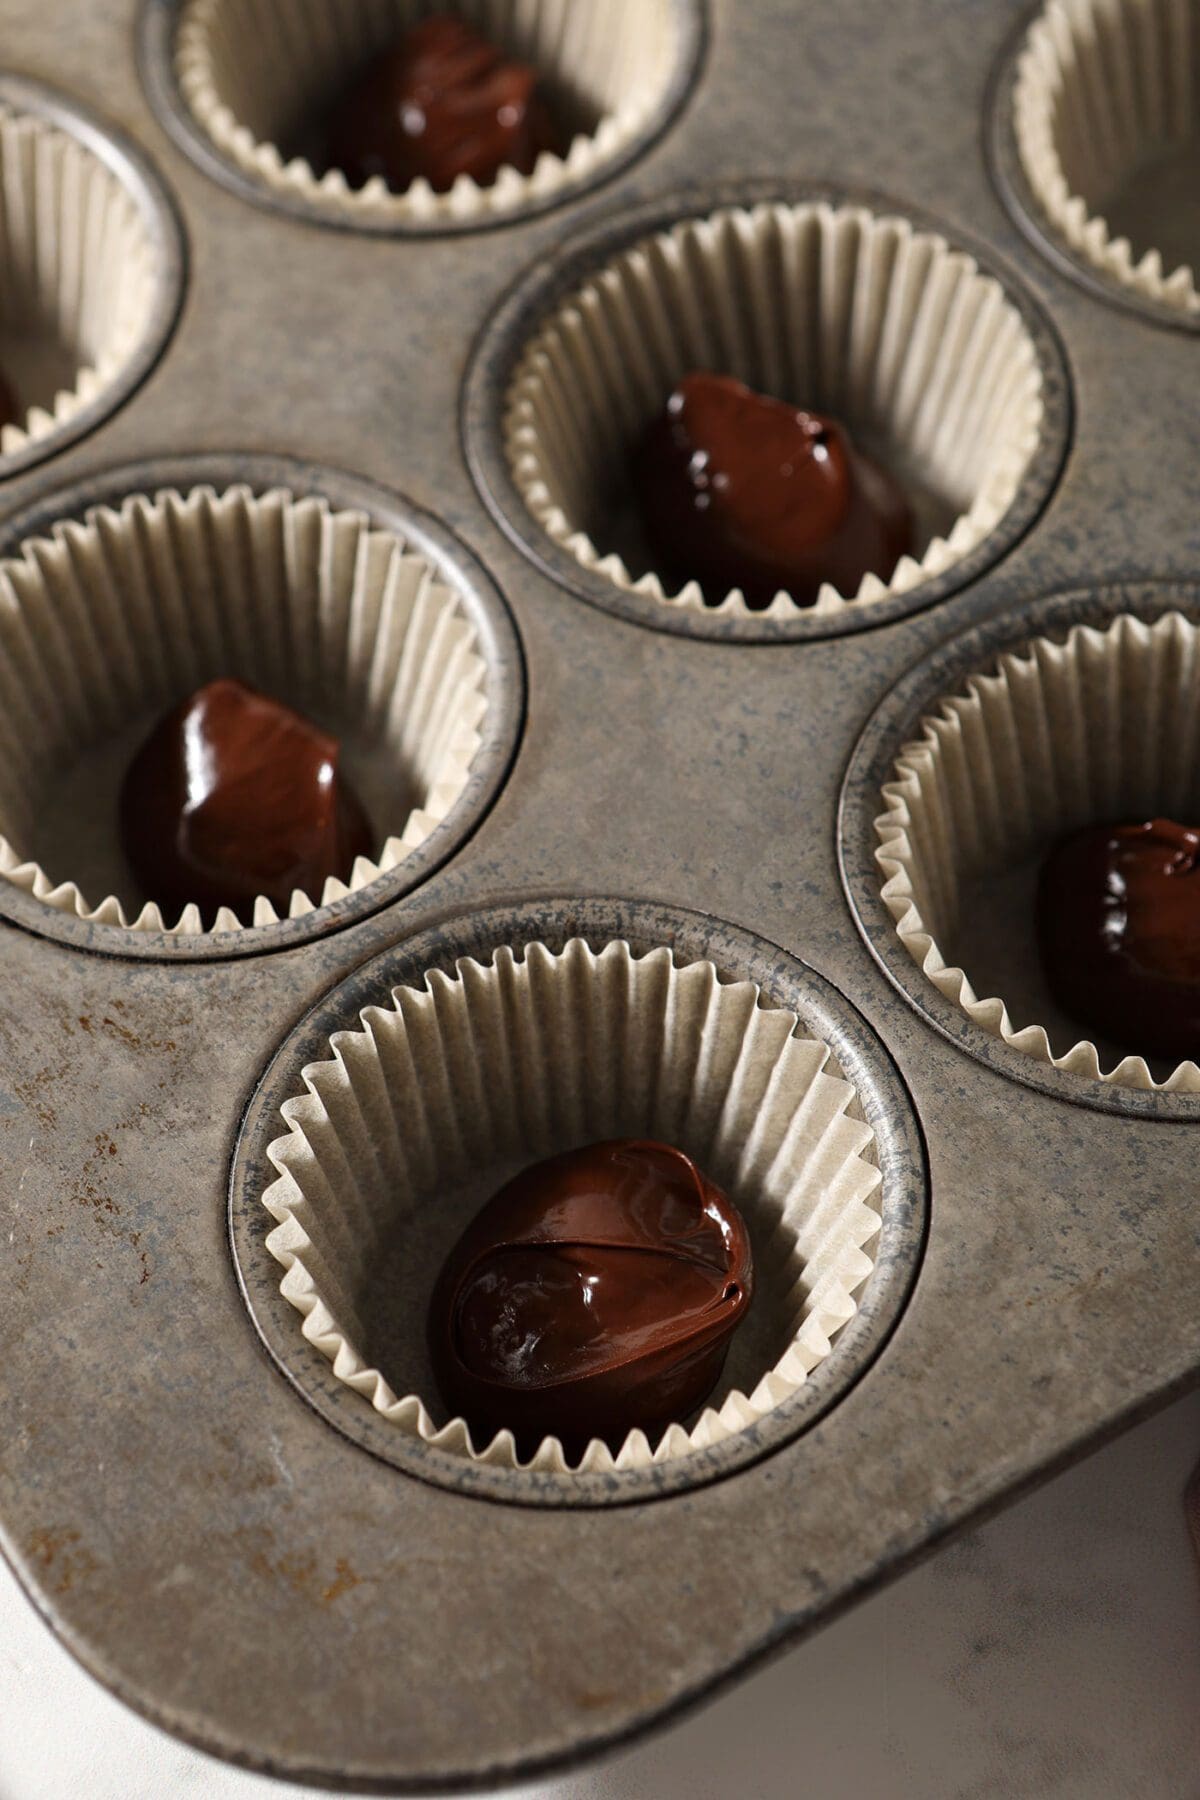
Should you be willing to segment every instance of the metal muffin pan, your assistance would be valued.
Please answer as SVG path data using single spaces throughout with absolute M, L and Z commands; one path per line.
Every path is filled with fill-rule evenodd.
M 59 932 L 29 898 L 0 888 L 4 1374 L 0 1384 L 0 1544 L 41 1613 L 96 1677 L 150 1718 L 215 1753 L 282 1776 L 365 1791 L 460 1789 L 560 1768 L 660 1722 L 814 1626 L 960 1528 L 1197 1380 L 1195 1120 L 1160 1106 L 1106 1111 L 1078 1077 L 1042 1085 L 953 1041 L 897 981 L 886 934 L 855 876 L 861 833 L 838 828 L 870 811 L 852 778 L 906 722 L 886 698 L 907 673 L 967 633 L 1009 642 L 1037 628 L 1045 595 L 1131 583 L 1194 582 L 1200 567 L 1200 437 L 1194 339 L 1099 301 L 1029 242 L 1004 205 L 985 156 L 988 86 L 1019 15 L 1007 2 L 951 10 L 915 0 L 805 7 L 792 0 L 711 0 L 707 52 L 674 123 L 607 185 L 507 228 L 419 239 L 339 233 L 245 202 L 163 130 L 139 73 L 135 0 L 36 11 L 0 0 L 9 66 L 75 95 L 134 143 L 172 195 L 188 238 L 188 292 L 168 352 L 103 426 L 0 487 L 2 540 L 195 456 L 252 483 L 261 458 L 296 458 L 312 486 L 362 480 L 512 624 L 515 760 L 498 754 L 494 796 L 416 885 L 231 957 L 202 942 L 149 957 L 122 932 Z M 924 1182 L 894 1309 L 865 1343 L 848 1333 L 828 1361 L 829 1390 L 791 1432 L 680 1492 L 599 1505 L 518 1504 L 441 1485 L 364 1447 L 294 1368 L 281 1375 L 271 1308 L 254 1276 L 251 1152 L 295 1054 L 382 976 L 481 932 L 495 907 L 514 919 L 626 921 L 713 946 L 721 967 L 783 970 L 856 1043 Z M 484 367 L 504 299 L 601 236 L 729 182 L 788 192 L 876 193 L 983 250 L 1046 319 L 1065 360 L 1057 474 L 1002 557 L 915 611 L 807 642 L 700 641 L 583 603 L 498 526 L 466 454 L 485 424 L 470 368 Z

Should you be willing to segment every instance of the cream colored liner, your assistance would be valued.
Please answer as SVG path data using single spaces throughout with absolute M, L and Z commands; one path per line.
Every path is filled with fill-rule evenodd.
M 396 988 L 388 1005 L 364 1009 L 361 1029 L 334 1034 L 331 1058 L 303 1069 L 306 1093 L 283 1103 L 289 1133 L 267 1149 L 279 1176 L 263 1196 L 276 1225 L 266 1244 L 285 1270 L 280 1290 L 303 1317 L 302 1334 L 332 1363 L 334 1373 L 400 1431 L 471 1461 L 519 1467 L 511 1432 L 475 1448 L 462 1418 L 447 1420 L 436 1399 L 398 1392 L 363 1356 L 359 1285 L 390 1244 L 424 1241 L 420 1216 L 456 1184 L 581 1143 L 646 1133 L 682 1147 L 737 1201 L 750 1225 L 755 1246 L 756 1298 L 740 1331 L 777 1324 L 774 1366 L 764 1366 L 749 1392 L 727 1390 L 689 1430 L 673 1424 L 657 1446 L 633 1431 L 615 1455 L 600 1441 L 590 1443 L 579 1470 L 633 1469 L 670 1461 L 724 1440 L 760 1419 L 797 1391 L 856 1309 L 855 1295 L 871 1273 L 881 1219 L 870 1202 L 881 1180 L 853 1089 L 834 1072 L 827 1046 L 796 1033 L 794 1014 L 766 1006 L 753 983 L 725 983 L 707 961 L 676 968 L 666 947 L 635 957 L 625 942 L 611 941 L 597 954 L 577 938 L 556 954 L 536 942 L 517 954 L 503 946 L 487 964 L 461 959 L 452 978 L 432 971 L 423 988 Z M 527 1466 L 565 1474 L 569 1469 L 557 1438 L 548 1438 Z M 436 1268 L 417 1270 L 421 1330 Z
M 295 195 L 347 217 L 397 222 L 480 221 L 553 197 L 588 179 L 625 149 L 663 105 L 675 74 L 677 57 L 675 14 L 671 0 L 456 0 L 449 6 L 426 0 L 345 0 L 314 6 L 304 0 L 186 0 L 176 35 L 175 70 L 185 102 L 216 145 L 242 170 L 281 195 Z M 339 93 L 358 68 L 424 15 L 449 10 L 473 22 L 489 39 L 538 68 L 571 141 L 564 156 L 544 152 L 529 177 L 507 167 L 485 188 L 464 174 L 447 194 L 437 193 L 422 178 L 397 195 L 378 177 L 354 191 L 337 169 L 319 176 L 304 155 L 285 156 L 278 146 Z
M 1165 269 L 1160 251 L 1151 246 L 1137 260 L 1128 238 L 1113 233 L 1103 213 L 1124 179 L 1151 157 L 1186 145 L 1200 133 L 1200 7 L 1195 0 L 1050 0 L 1029 31 L 1018 61 L 1013 97 L 1013 121 L 1020 160 L 1031 188 L 1051 224 L 1094 268 L 1122 286 L 1184 314 L 1200 313 L 1195 273 L 1188 265 Z
M 1131 1088 L 1200 1093 L 1200 1067 L 1184 1061 L 1160 1084 L 1141 1056 L 1129 1055 L 1106 1073 L 1095 1045 L 1084 1039 L 1057 1055 L 1043 1024 L 1014 1020 L 1002 996 L 978 997 L 967 972 L 951 960 L 964 886 L 1041 854 L 1060 836 L 1091 822 L 1169 816 L 1193 818 L 1200 803 L 1200 631 L 1177 612 L 1151 625 L 1125 614 L 1104 631 L 1079 626 L 1061 643 L 1039 638 L 1024 652 L 1002 656 L 994 673 L 972 676 L 963 692 L 945 700 L 897 758 L 895 779 L 883 789 L 886 810 L 877 822 L 877 862 L 886 879 L 882 894 L 903 944 L 937 989 L 990 1034 L 1039 1061 L 1096 1080 Z
M 0 368 L 22 406 L 22 420 L 0 427 L 0 455 L 10 455 L 65 423 L 109 386 L 136 351 L 151 322 L 160 275 L 156 250 L 135 201 L 114 173 L 79 140 L 43 119 L 0 105 Z
M 364 887 L 401 862 L 449 813 L 467 784 L 487 704 L 487 672 L 475 630 L 459 598 L 425 558 L 357 511 L 334 511 L 324 499 L 233 487 L 219 495 L 210 488 L 131 497 L 117 510 L 102 506 L 23 546 L 20 556 L 0 563 L 0 874 L 62 912 L 114 926 L 191 935 L 203 930 L 199 908 L 189 905 L 178 920 L 166 919 L 153 902 L 132 911 L 115 892 L 89 900 L 70 874 L 70 844 L 61 867 L 45 870 L 28 850 L 45 819 L 50 781 L 82 795 L 65 833 L 80 838 L 95 818 L 105 846 L 115 846 L 117 785 L 130 756 L 163 712 L 210 679 L 231 675 L 277 695 L 341 733 L 345 760 L 381 839 L 377 857 L 357 859 L 348 885 L 331 878 L 320 895 L 292 894 L 292 918 Z M 262 895 L 253 904 L 253 925 L 271 924 L 279 915 Z M 222 908 L 212 929 L 227 933 L 245 930 L 233 912 Z M 93 793 L 93 771 L 121 754 Z
M 824 584 L 813 608 L 802 609 L 782 591 L 765 611 L 768 617 L 834 613 L 906 591 L 946 570 L 981 543 L 1009 510 L 1037 444 L 1044 409 L 1037 352 L 1016 308 L 970 257 L 901 218 L 877 217 L 860 208 L 808 203 L 723 210 L 639 242 L 586 281 L 544 321 L 521 358 L 508 395 L 504 437 L 513 478 L 534 520 L 586 568 L 682 610 L 747 615 L 739 589 L 709 608 L 696 580 L 669 594 L 653 571 L 637 578 L 615 549 L 606 510 L 632 444 L 687 370 L 708 370 L 735 376 L 756 389 L 841 418 L 889 463 L 917 501 L 919 555 L 903 557 L 888 582 L 868 573 L 854 595 Z

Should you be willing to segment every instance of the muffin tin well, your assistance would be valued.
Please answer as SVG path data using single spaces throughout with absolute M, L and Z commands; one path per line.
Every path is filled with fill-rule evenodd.
M 462 175 L 445 194 L 420 180 L 402 192 L 391 191 L 378 177 L 355 189 L 337 169 L 325 169 L 309 142 L 310 126 L 370 58 L 422 17 L 449 10 L 425 0 L 346 0 L 334 9 L 311 8 L 298 0 L 144 0 L 141 30 L 146 82 L 167 127 L 214 176 L 248 197 L 315 222 L 381 234 L 476 229 L 529 216 L 580 194 L 624 168 L 665 128 L 690 89 L 705 44 L 704 0 L 577 0 L 568 8 L 558 0 L 470 0 L 457 10 L 513 56 L 536 67 L 566 143 L 560 151 L 542 153 L 529 176 L 507 167 L 487 186 Z
M 882 1045 L 826 982 L 745 932 L 651 903 L 550 900 L 463 916 L 366 964 L 307 1017 L 281 1050 L 247 1112 L 233 1170 L 230 1225 L 242 1288 L 267 1347 L 310 1402 L 345 1434 L 402 1470 L 466 1494 L 551 1506 L 626 1503 L 690 1488 L 758 1459 L 821 1415 L 869 1363 L 897 1319 L 916 1269 L 926 1221 L 923 1151 L 907 1098 Z M 756 1261 L 756 1311 L 736 1339 L 719 1391 L 693 1428 L 610 1454 L 594 1443 L 580 1466 L 568 1466 L 553 1444 L 526 1466 L 503 1444 L 472 1444 L 445 1415 L 426 1362 L 425 1307 L 443 1257 L 473 1212 L 521 1162 L 589 1141 L 648 1134 L 683 1147 L 729 1191 L 749 1222 Z M 347 1242 L 344 1218 L 322 1216 L 333 1168 L 357 1186 L 358 1241 Z M 394 1133 L 361 1132 L 381 1075 L 397 1100 Z M 428 1142 L 425 1173 L 412 1173 L 415 1141 Z M 508 970 L 488 1009 L 489 973 Z M 410 1043 L 393 1027 L 408 1015 L 417 1029 Z M 459 1008 L 452 990 L 466 982 L 472 1003 Z
M 7 524 L 0 584 L 4 596 L 6 779 L 0 783 L 0 900 L 46 934 L 140 956 L 223 955 L 294 943 L 357 918 L 416 885 L 476 827 L 505 777 L 520 729 L 524 684 L 519 652 L 504 602 L 467 552 L 433 521 L 367 482 L 277 458 L 212 456 L 130 466 L 45 501 Z M 194 906 L 168 918 L 140 892 L 122 853 L 117 828 L 117 792 L 131 758 L 159 717 L 204 682 L 227 675 L 278 696 L 339 735 L 349 771 L 376 828 L 379 851 L 321 894 L 295 896 L 287 919 L 261 898 L 248 921 L 224 912 L 206 923 Z
M 1193 0 L 1042 0 L 1027 12 L 995 77 L 989 111 L 992 158 L 1000 186 L 1022 225 L 1055 261 L 1106 299 L 1181 330 L 1200 331 L 1200 232 L 1195 199 L 1200 153 L 1200 12 Z
M 1061 350 L 1045 313 L 988 255 L 885 199 L 821 190 L 792 193 L 759 185 L 701 195 L 605 224 L 569 246 L 549 269 L 537 268 L 501 304 L 476 355 L 464 396 L 464 429 L 476 479 L 502 526 L 557 582 L 624 618 L 687 635 L 772 643 L 869 628 L 942 600 L 1003 555 L 1036 517 L 1054 484 L 1070 432 L 1069 390 Z M 758 389 L 838 416 L 904 483 L 916 516 L 917 544 L 886 583 L 869 574 L 856 594 L 841 595 L 828 583 L 808 609 L 781 594 L 763 612 L 752 612 L 738 591 L 710 605 L 693 582 L 671 592 L 655 570 L 638 523 L 627 463 L 639 435 L 689 368 L 728 372 Z
M 0 423 L 0 479 L 17 473 L 79 439 L 123 403 L 153 368 L 172 329 L 182 298 L 185 258 L 182 233 L 173 207 L 151 166 L 134 146 L 74 99 L 37 81 L 0 71 L 0 370 L 15 399 L 15 416 Z
M 1015 732 L 1032 829 L 990 813 L 984 857 L 940 879 L 918 827 L 907 851 L 892 828 L 925 773 L 924 721 L 971 711 L 972 688 L 1086 634 L 1200 625 L 1195 332 L 1056 241 L 1007 158 L 1005 84 L 1034 14 L 1016 0 L 938 8 L 928 0 L 716 0 L 671 4 L 671 72 L 633 134 L 567 182 L 428 212 L 362 208 L 218 145 L 180 93 L 172 55 L 178 0 L 125 7 L 0 1 L 6 95 L 54 86 L 53 120 L 110 171 L 164 258 L 151 330 L 117 382 L 40 441 L 0 460 L 0 822 L 11 849 L 0 888 L 0 1198 L 5 1352 L 0 1387 L 0 1547 L 46 1619 L 100 1681 L 156 1722 L 215 1753 L 286 1779 L 376 1793 L 477 1790 L 563 1770 L 690 1707 L 1024 1487 L 1190 1384 L 1200 1369 L 1192 1079 L 1090 1058 L 1026 982 L 1020 870 L 1054 823 L 1110 796 L 1190 807 L 1188 655 L 1091 734 L 1111 789 L 1049 792 L 1034 707 Z M 589 1462 L 470 1442 L 429 1391 L 418 1322 L 445 1234 L 522 1158 L 624 1125 L 665 1130 L 717 1163 L 749 1213 L 766 1282 L 708 1412 Z M 604 522 L 622 439 L 687 354 L 841 407 L 900 456 L 906 440 L 944 490 L 926 525 L 947 548 L 887 590 L 753 615 L 656 591 Z M 112 795 L 133 738 L 195 679 L 242 671 L 325 717 L 373 771 L 382 853 L 347 891 L 238 931 L 152 918 L 110 864 Z M 424 756 L 396 629 L 409 607 L 453 627 L 467 674 L 454 778 Z M 1030 402 L 1004 492 L 988 485 L 996 419 L 968 377 L 977 366 Z M 284 33 L 240 42 L 242 95 L 342 71 L 286 63 Z M 804 1119 L 825 1121 L 851 1188 L 814 1173 Z M 983 1012 L 918 943 L 898 873 L 947 965 L 960 961 Z M 240 0 L 241 21 L 301 17 L 286 1 Z M 515 34 L 553 6 L 494 3 Z M 392 1153 L 408 1131 L 423 1133 L 413 1181 Z M 564 970 L 577 1000 L 547 1051 Z M 983 495 L 983 530 L 968 544 L 953 525 Z M 736 1104 L 769 1082 L 743 1143 Z M 827 1201 L 837 1222 L 828 1243 L 804 1234 Z M 555 438 L 532 390 L 552 373 Z M 578 468 L 552 489 L 551 446 Z M 372 1132 L 355 1121 L 368 1067 Z
M 1192 785 L 1197 589 L 1165 583 L 1102 587 L 1053 598 L 943 646 L 896 686 L 864 731 L 845 780 L 841 804 L 841 849 L 848 892 L 870 947 L 913 1004 L 965 1050 L 999 1070 L 1085 1105 L 1157 1117 L 1200 1118 L 1200 1075 L 1192 1064 L 1147 1063 L 1132 1045 L 1095 1045 L 1050 999 L 1036 946 L 1034 892 L 1038 860 L 1057 839 L 1088 823 L 1114 819 L 1194 816 L 1197 799 Z

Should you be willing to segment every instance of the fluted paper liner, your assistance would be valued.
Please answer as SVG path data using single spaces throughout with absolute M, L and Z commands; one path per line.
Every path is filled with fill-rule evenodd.
M 357 511 L 334 511 L 324 499 L 237 487 L 131 496 L 119 509 L 98 506 L 81 522 L 65 522 L 0 565 L 0 874 L 59 910 L 118 927 L 192 934 L 204 929 L 197 905 L 170 919 L 138 892 L 120 854 L 116 820 L 119 784 L 136 750 L 159 718 L 195 689 L 220 676 L 236 677 L 285 701 L 340 737 L 345 768 L 378 834 L 378 852 L 355 863 L 348 885 L 331 877 L 321 893 L 292 895 L 293 918 L 366 885 L 400 862 L 449 813 L 466 786 L 487 704 L 487 671 L 475 629 L 459 597 L 422 555 Z M 279 915 L 262 895 L 253 904 L 252 925 L 269 924 Z M 232 911 L 222 908 L 211 928 L 225 933 L 246 929 Z
M 184 99 L 215 144 L 243 171 L 281 195 L 298 195 L 347 218 L 420 222 L 483 222 L 562 193 L 591 178 L 630 144 L 662 108 L 676 75 L 678 26 L 673 0 L 457 0 L 449 7 L 422 0 L 340 0 L 315 7 L 303 0 L 187 0 L 174 45 L 176 75 Z M 505 166 L 491 185 L 481 186 L 464 173 L 447 193 L 437 193 L 423 178 L 396 194 L 377 176 L 355 191 L 336 168 L 319 174 L 304 155 L 288 154 L 287 146 L 344 88 L 355 72 L 422 17 L 448 10 L 468 20 L 510 54 L 537 67 L 570 144 L 563 155 L 543 152 L 530 176 Z
M 426 1308 L 442 1261 L 470 1217 L 510 1175 L 530 1161 L 585 1143 L 625 1136 L 656 1138 L 682 1148 L 734 1199 L 750 1227 L 755 1259 L 755 1299 L 733 1342 L 722 1383 L 696 1423 L 673 1423 L 656 1445 L 633 1431 L 616 1453 L 594 1439 L 577 1467 L 585 1471 L 632 1469 L 685 1456 L 752 1425 L 795 1392 L 857 1308 L 854 1296 L 871 1274 L 881 1220 L 871 1202 L 881 1179 L 853 1088 L 836 1072 L 826 1045 L 798 1033 L 794 1014 L 767 1005 L 754 983 L 723 981 L 708 961 L 677 967 L 665 946 L 636 957 L 624 941 L 610 941 L 597 953 L 576 938 L 557 955 L 541 944 L 498 948 L 487 963 L 467 959 L 362 1011 L 360 1028 L 332 1036 L 332 1057 L 303 1069 L 304 1093 L 284 1103 L 288 1133 L 267 1150 L 279 1176 L 263 1197 L 276 1226 L 266 1244 L 285 1270 L 280 1290 L 302 1316 L 296 1327 L 332 1363 L 335 1374 L 400 1431 L 472 1461 L 565 1473 L 568 1466 L 557 1438 L 544 1440 L 529 1464 L 519 1465 L 510 1431 L 475 1446 L 462 1418 L 448 1419 L 432 1384 L 425 1345 Z M 393 1344 L 386 1373 L 370 1352 L 381 1340 Z
M 1013 123 L 1021 164 L 1034 194 L 1052 227 L 1095 269 L 1127 289 L 1187 315 L 1200 314 L 1200 300 L 1193 268 L 1150 244 L 1136 247 L 1106 217 L 1126 182 L 1158 158 L 1191 148 L 1200 156 L 1200 7 L 1195 0 L 1050 0 L 1031 27 L 1019 58 L 1013 93 Z M 1179 206 L 1186 215 L 1196 176 L 1180 170 Z
M 112 170 L 76 137 L 43 119 L 0 104 L 0 369 L 20 404 L 19 418 L 0 427 L 0 455 L 9 455 L 67 422 L 119 376 L 149 330 L 161 276 L 158 254 L 136 202 Z
M 923 721 L 918 739 L 902 748 L 877 826 L 884 898 L 902 942 L 936 988 L 990 1034 L 1043 1063 L 1116 1086 L 1200 1093 L 1200 1068 L 1187 1060 L 1156 1081 L 1146 1060 L 1134 1053 L 1118 1057 L 1106 1072 L 1098 1046 L 1088 1040 L 1070 1041 L 1068 1021 L 1048 1025 L 1018 1013 L 1012 994 L 989 993 L 957 959 L 965 913 L 979 904 L 983 887 L 998 891 L 1001 909 L 1011 872 L 1029 869 L 1024 893 L 1011 906 L 1016 935 L 1009 965 L 1012 980 L 1024 989 L 1039 978 L 1032 889 L 1035 864 L 1060 837 L 1090 823 L 1172 816 L 1190 823 L 1200 812 L 1200 631 L 1180 614 L 1167 614 L 1151 625 L 1125 614 L 1104 630 L 1078 626 L 1060 643 L 1045 637 L 980 674 Z
M 669 594 L 631 533 L 626 471 L 630 449 L 686 371 L 705 370 L 735 376 L 755 389 L 842 419 L 863 448 L 878 455 L 906 487 L 917 517 L 917 555 L 903 557 L 887 581 L 869 572 L 854 595 L 824 584 L 811 611 L 830 613 L 904 592 L 951 567 L 986 538 L 1011 506 L 1038 442 L 1043 411 L 1042 380 L 1035 346 L 1016 308 L 971 257 L 899 217 L 877 217 L 864 209 L 809 203 L 721 210 L 641 241 L 584 281 L 539 327 L 520 359 L 506 402 L 505 439 L 512 476 L 534 520 L 586 568 L 677 608 L 745 615 L 748 609 L 738 589 L 710 608 L 696 580 Z M 802 609 L 781 591 L 765 616 L 790 616 Z

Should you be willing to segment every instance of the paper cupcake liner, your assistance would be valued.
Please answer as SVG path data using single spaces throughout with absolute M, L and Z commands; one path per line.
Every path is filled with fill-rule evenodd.
M 1195 0 L 1050 0 L 1031 28 L 1018 61 L 1013 97 L 1013 121 L 1020 160 L 1031 189 L 1052 226 L 1093 267 L 1125 288 L 1188 316 L 1200 313 L 1194 270 L 1151 246 L 1136 246 L 1109 222 L 1109 213 L 1127 180 L 1158 158 L 1200 141 L 1200 7 Z
M 322 499 L 237 486 L 219 494 L 209 487 L 132 496 L 117 510 L 103 506 L 24 545 L 19 556 L 0 563 L 0 874 L 62 912 L 132 930 L 196 934 L 204 929 L 196 904 L 174 921 L 140 895 L 121 856 L 116 823 L 119 786 L 134 753 L 159 718 L 195 689 L 220 676 L 236 677 L 293 705 L 341 738 L 344 764 L 380 837 L 375 859 L 358 858 L 348 884 L 330 878 L 320 894 L 292 894 L 291 918 L 367 885 L 402 860 L 447 815 L 466 786 L 487 705 L 487 670 L 474 627 L 455 591 L 394 532 L 376 529 L 361 511 L 335 511 Z M 253 905 L 253 926 L 273 923 L 279 915 L 262 895 Z M 220 909 L 212 929 L 227 933 L 247 929 L 232 911 Z
M 1151 625 L 1125 614 L 1104 630 L 1077 626 L 1062 643 L 1041 637 L 1020 653 L 1002 655 L 994 671 L 977 675 L 921 723 L 919 737 L 901 750 L 878 823 L 877 863 L 886 878 L 882 894 L 903 944 L 936 988 L 990 1034 L 1037 1060 L 1088 1078 L 1130 1088 L 1200 1093 L 1200 1068 L 1188 1060 L 1158 1081 L 1144 1057 L 1119 1054 L 1106 1072 L 1096 1043 L 1072 1040 L 1070 1021 L 1034 1022 L 1029 1013 L 1058 1014 L 1042 983 L 1034 921 L 1036 864 L 1058 838 L 1089 823 L 1168 816 L 1190 820 L 1200 814 L 1200 630 L 1180 614 L 1171 612 Z M 980 978 L 979 963 L 1007 986 L 1002 996 Z
M 801 609 L 787 593 L 777 594 L 764 616 L 830 613 L 902 593 L 949 568 L 986 538 L 1010 507 L 1037 445 L 1044 408 L 1037 351 L 1018 311 L 972 258 L 901 218 L 877 217 L 858 207 L 808 203 L 722 210 L 637 243 L 587 279 L 540 327 L 520 361 L 506 405 L 505 442 L 513 479 L 535 521 L 586 568 L 674 607 L 746 616 L 749 609 L 738 589 L 711 608 L 695 580 L 669 594 L 638 544 L 625 548 L 632 510 L 624 476 L 630 448 L 685 372 L 695 369 L 731 374 L 756 389 L 841 418 L 864 447 L 879 454 L 906 486 L 917 517 L 919 555 L 903 557 L 888 581 L 868 573 L 854 595 L 824 584 L 813 608 Z
M 78 139 L 45 120 L 0 103 L 0 369 L 21 407 L 20 419 L 0 427 L 0 455 L 10 455 L 68 421 L 113 382 L 136 351 L 151 326 L 160 277 L 158 253 L 135 200 L 111 169 Z
M 262 1197 L 276 1222 L 266 1245 L 285 1271 L 280 1290 L 302 1317 L 296 1328 L 332 1363 L 334 1373 L 401 1432 L 474 1462 L 568 1473 L 559 1440 L 546 1438 L 528 1463 L 520 1463 L 510 1431 L 476 1447 L 462 1418 L 448 1418 L 436 1395 L 425 1346 L 426 1309 L 443 1259 L 477 1208 L 521 1165 L 575 1145 L 623 1136 L 653 1137 L 681 1147 L 734 1199 L 750 1226 L 755 1256 L 755 1300 L 732 1345 L 721 1387 L 695 1423 L 673 1423 L 657 1444 L 632 1431 L 616 1453 L 594 1439 L 576 1467 L 583 1472 L 647 1467 L 716 1444 L 759 1420 L 796 1391 L 856 1310 L 855 1295 L 871 1274 L 881 1219 L 870 1203 L 881 1179 L 853 1088 L 835 1071 L 827 1045 L 798 1034 L 795 1014 L 766 1006 L 756 984 L 724 981 L 706 960 L 677 968 L 667 947 L 636 957 L 624 941 L 610 941 L 597 953 L 575 938 L 557 955 L 541 944 L 499 948 L 486 964 L 467 958 L 361 1013 L 362 1028 L 334 1034 L 330 1058 L 303 1069 L 306 1092 L 281 1107 L 289 1132 L 267 1150 L 279 1175 Z
M 458 0 L 448 9 L 429 0 L 337 0 L 337 4 L 313 7 L 304 0 L 186 0 L 175 40 L 175 73 L 184 100 L 216 146 L 242 170 L 280 195 L 300 196 L 346 218 L 418 223 L 483 221 L 550 199 L 592 177 L 628 147 L 665 104 L 677 74 L 678 11 L 674 0 L 476 0 Z M 337 169 L 319 175 L 304 155 L 288 154 L 289 141 L 342 90 L 355 71 L 422 17 L 445 9 L 457 13 L 514 56 L 539 68 L 549 97 L 571 140 L 564 156 L 543 152 L 529 177 L 507 166 L 488 187 L 461 175 L 448 193 L 436 193 L 423 178 L 396 194 L 378 177 L 354 191 Z

